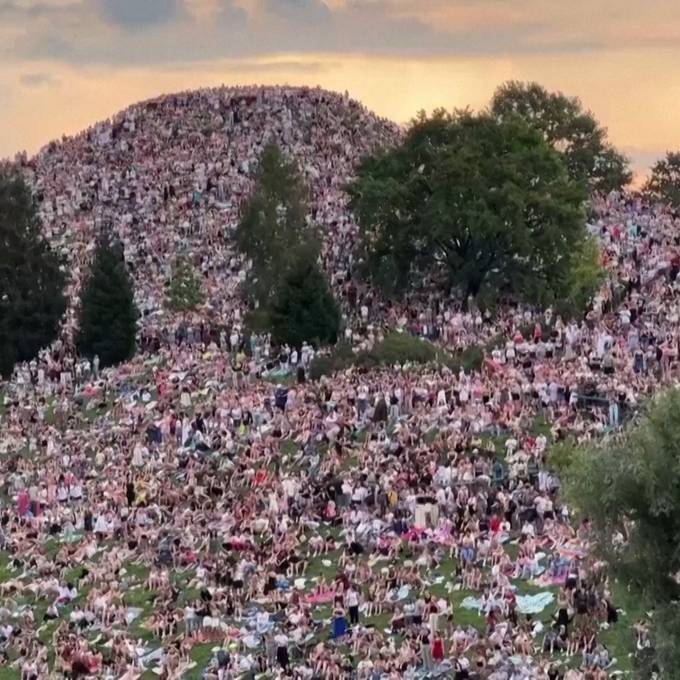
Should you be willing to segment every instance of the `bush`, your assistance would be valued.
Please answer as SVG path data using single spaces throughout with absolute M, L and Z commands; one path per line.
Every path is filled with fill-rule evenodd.
M 436 346 L 431 342 L 411 335 L 400 333 L 392 333 L 370 351 L 363 361 L 368 364 L 387 365 L 402 364 L 407 362 L 419 364 L 437 364 L 444 365 L 452 371 L 457 372 L 462 368 L 467 372 L 481 370 L 484 358 L 484 351 L 479 345 L 471 345 L 461 352 L 453 354 Z
M 269 329 L 269 318 L 265 309 L 257 308 L 248 311 L 245 316 L 244 322 L 247 330 L 250 334 L 257 334 L 266 333 Z
M 454 362 L 458 361 L 458 366 L 463 368 L 466 372 L 477 371 L 481 370 L 484 359 L 484 350 L 478 345 L 471 345 L 462 352 L 456 357 L 454 357 Z
M 568 472 L 576 458 L 579 450 L 574 440 L 570 439 L 566 439 L 555 443 L 549 447 L 547 455 L 547 462 L 548 468 L 552 470 L 561 476 Z
M 300 347 L 305 340 L 316 346 L 337 342 L 341 319 L 338 306 L 328 284 L 326 276 L 315 259 L 314 249 L 298 248 L 298 254 L 292 262 L 279 283 L 278 292 L 267 310 L 272 338 L 276 343 Z
M 313 380 L 317 380 L 324 376 L 329 376 L 357 364 L 358 357 L 353 351 L 350 344 L 345 341 L 340 341 L 335 346 L 330 355 L 318 355 L 311 361 L 309 372 L 309 378 Z
M 330 355 L 319 355 L 311 363 L 309 374 L 310 379 L 317 380 L 323 376 L 328 376 L 353 366 L 366 370 L 382 366 L 401 365 L 405 363 L 420 364 L 434 364 L 443 365 L 456 373 L 462 368 L 467 372 L 480 371 L 484 358 L 484 351 L 480 346 L 474 345 L 455 355 L 439 348 L 431 342 L 406 333 L 395 332 L 386 336 L 384 340 L 376 345 L 369 351 L 354 353 L 349 344 L 343 341 L 337 344 Z
M 311 362 L 309 370 L 309 378 L 312 380 L 318 380 L 322 377 L 332 375 L 339 370 L 341 370 L 335 360 L 333 355 L 318 355 Z
M 194 309 L 202 303 L 204 298 L 200 279 L 197 275 L 194 267 L 190 259 L 187 255 L 180 255 L 175 261 L 169 286 L 167 303 L 171 310 L 181 312 L 185 312 Z
M 377 364 L 384 365 L 402 364 L 406 362 L 425 364 L 438 362 L 446 363 L 445 359 L 450 358 L 447 353 L 439 349 L 429 341 L 420 339 L 407 333 L 391 333 L 385 337 L 383 341 L 375 345 L 367 354 L 373 358 Z

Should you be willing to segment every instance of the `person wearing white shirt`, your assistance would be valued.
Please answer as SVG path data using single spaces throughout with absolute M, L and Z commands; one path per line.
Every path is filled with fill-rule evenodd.
M 277 661 L 282 668 L 287 671 L 289 666 L 288 637 L 285 633 L 281 632 L 274 636 L 274 641 L 276 648 L 276 655 Z
M 348 609 L 349 617 L 351 625 L 357 625 L 359 622 L 359 611 L 360 599 L 358 591 L 351 585 L 345 596 L 345 603 Z

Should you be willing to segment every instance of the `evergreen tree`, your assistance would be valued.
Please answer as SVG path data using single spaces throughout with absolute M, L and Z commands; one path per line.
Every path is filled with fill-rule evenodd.
M 188 311 L 193 309 L 200 305 L 203 300 L 203 296 L 200 279 L 195 275 L 195 271 L 189 258 L 185 255 L 180 255 L 174 263 L 168 298 L 168 304 L 170 308 L 176 311 Z
M 311 244 L 317 240 L 315 230 L 308 224 L 307 217 L 308 208 L 307 191 L 295 163 L 285 158 L 277 145 L 272 143 L 266 146 L 261 156 L 255 176 L 255 189 L 244 207 L 236 234 L 236 240 L 240 251 L 252 261 L 252 269 L 247 280 L 247 291 L 250 298 L 262 308 L 266 307 L 276 298 L 277 288 L 287 270 L 295 244 L 306 243 Z
M 35 357 L 40 349 L 49 345 L 56 337 L 60 320 L 66 308 L 66 299 L 64 295 L 65 279 L 60 260 L 41 236 L 34 202 L 30 190 L 18 174 L 0 174 L 0 376 L 9 377 L 16 362 L 29 360 Z
M 338 306 L 330 290 L 325 274 L 319 265 L 320 243 L 315 227 L 308 222 L 307 190 L 294 162 L 287 160 L 276 144 L 269 144 L 264 148 L 255 178 L 255 188 L 245 207 L 237 230 L 236 238 L 240 251 L 251 260 L 253 265 L 246 284 L 247 295 L 257 308 L 249 317 L 249 325 L 260 330 L 268 329 L 276 342 L 299 346 L 305 341 L 316 343 L 336 342 L 340 321 Z
M 272 304 L 268 314 L 270 331 L 275 342 L 298 347 L 305 341 L 315 344 L 334 344 L 337 340 L 340 324 L 340 316 L 338 306 L 331 292 L 326 278 L 309 248 L 298 248 L 280 284 L 276 299 Z
M 77 343 L 79 353 L 91 357 L 98 354 L 101 366 L 109 366 L 123 361 L 131 357 L 135 350 L 136 325 L 137 311 L 134 303 L 133 286 L 125 265 L 121 247 L 113 244 L 103 238 L 98 244 L 89 277 L 84 287 L 81 298 L 80 325 Z

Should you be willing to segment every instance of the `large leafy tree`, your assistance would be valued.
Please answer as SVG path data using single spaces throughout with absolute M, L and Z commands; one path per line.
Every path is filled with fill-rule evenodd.
M 173 267 L 172 276 L 170 282 L 168 294 L 168 304 L 171 309 L 182 312 L 189 311 L 195 308 L 203 302 L 203 293 L 200 280 L 197 276 L 190 259 L 187 255 L 181 255 L 176 258 Z
M 616 574 L 631 590 L 645 607 L 653 608 L 654 640 L 658 659 L 662 667 L 663 677 L 680 678 L 680 446 L 680 392 L 676 390 L 659 396 L 647 406 L 638 423 L 618 441 L 609 441 L 597 449 L 583 451 L 569 467 L 570 491 L 574 503 L 593 523 L 600 548 Z
M 318 239 L 315 230 L 308 222 L 308 193 L 295 162 L 287 159 L 276 144 L 270 143 L 263 150 L 255 175 L 255 188 L 243 208 L 236 234 L 237 245 L 242 253 L 253 262 L 246 288 L 250 297 L 262 308 L 270 304 L 277 294 L 278 286 L 291 260 L 295 245 L 301 243 L 313 243 Z
M 547 142 L 563 155 L 571 176 L 576 179 L 585 178 L 593 190 L 606 193 L 629 184 L 632 178 L 627 158 L 617 151 L 608 140 L 606 129 L 600 125 L 591 112 L 584 109 L 579 99 L 559 92 L 550 92 L 536 82 L 526 83 L 511 81 L 499 86 L 491 101 L 490 110 L 493 115 L 503 119 L 518 115 L 540 130 Z
M 422 114 L 412 125 L 402 145 L 363 161 L 356 180 L 349 188 L 351 204 L 362 229 L 361 255 L 370 276 L 385 288 L 401 291 L 443 274 L 447 285 L 458 289 L 465 296 L 508 291 L 526 300 L 550 302 L 563 296 L 571 283 L 571 274 L 582 243 L 586 236 L 584 206 L 586 191 L 584 183 L 570 179 L 561 158 L 532 126 L 519 118 L 499 120 L 488 114 L 437 111 L 429 118 Z
M 79 330 L 77 338 L 77 346 L 80 353 L 88 357 L 99 356 L 101 366 L 110 366 L 121 362 L 133 356 L 135 349 L 137 311 L 134 301 L 134 294 L 131 280 L 125 265 L 121 246 L 103 238 L 98 243 L 88 278 L 82 291 Z
M 578 245 L 572 254 L 570 270 L 565 279 L 563 287 L 563 294 L 556 298 L 555 303 L 557 311 L 563 316 L 568 318 L 581 315 L 587 308 L 593 297 L 594 292 L 598 290 L 606 279 L 606 270 L 602 265 L 599 247 L 594 237 L 587 235 Z
M 325 275 L 319 266 L 313 253 L 307 252 L 303 247 L 298 249 L 279 286 L 278 293 L 269 310 L 269 326 L 274 340 L 280 344 L 286 343 L 292 346 L 300 346 L 305 340 L 317 344 L 336 344 L 340 325 L 340 316 L 337 304 L 331 292 Z
M 303 341 L 318 342 L 335 342 L 340 321 L 338 308 L 329 287 L 325 274 L 319 266 L 320 242 L 316 229 L 308 220 L 308 192 L 294 162 L 285 158 L 277 144 L 268 144 L 263 151 L 255 177 L 255 187 L 243 210 L 236 237 L 239 248 L 253 263 L 246 285 L 247 295 L 258 309 L 250 317 L 250 326 L 270 330 L 275 341 L 299 346 Z
M 656 200 L 668 203 L 675 208 L 680 208 L 680 152 L 668 152 L 665 157 L 657 161 L 652 168 L 650 177 L 645 187 L 645 192 Z
M 36 356 L 40 349 L 49 345 L 56 338 L 60 320 L 66 308 L 66 299 L 64 295 L 65 278 L 59 257 L 52 251 L 40 234 L 34 201 L 31 192 L 19 174 L 0 173 L 0 376 L 9 377 L 16 362 L 29 360 Z

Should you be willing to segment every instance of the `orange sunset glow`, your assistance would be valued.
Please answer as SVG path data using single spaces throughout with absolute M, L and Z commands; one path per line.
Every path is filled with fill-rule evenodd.
M 0 158 L 26 149 L 30 154 L 52 139 L 78 131 L 139 100 L 163 93 L 220 84 L 309 84 L 349 93 L 380 114 L 403 124 L 420 109 L 484 106 L 497 85 L 507 79 L 536 80 L 548 87 L 579 96 L 609 130 L 612 141 L 630 156 L 639 178 L 665 150 L 680 148 L 680 124 L 677 112 L 680 90 L 680 5 L 666 0 L 653 0 L 645 5 L 597 0 L 591 3 L 519 2 L 489 0 L 207 0 L 0 0 Z

